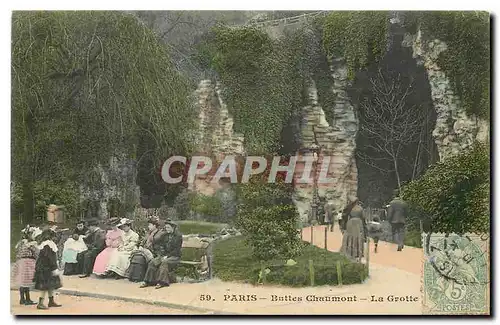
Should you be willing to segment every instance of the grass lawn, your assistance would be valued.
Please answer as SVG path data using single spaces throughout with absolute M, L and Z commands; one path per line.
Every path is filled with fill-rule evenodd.
M 264 267 L 269 268 L 271 272 L 266 275 L 265 280 L 265 284 L 275 284 L 298 287 L 310 285 L 309 260 L 313 260 L 314 268 L 315 285 L 338 285 L 337 262 L 340 262 L 343 284 L 348 284 L 361 283 L 366 277 L 366 270 L 363 264 L 352 262 L 348 259 L 339 253 L 327 251 L 304 242 L 304 247 L 300 256 L 293 258 L 298 264 L 291 266 L 284 265 L 286 261 L 280 260 L 268 261 L 264 263 Z M 261 262 L 252 257 L 251 248 L 247 246 L 242 235 L 218 242 L 214 247 L 214 258 L 213 263 L 214 271 L 214 275 L 224 281 L 240 281 L 254 284 L 258 283 L 261 266 Z
M 227 226 L 226 224 L 214 223 L 198 221 L 182 220 L 184 221 L 175 221 L 179 226 L 180 230 L 182 234 L 202 234 L 209 235 L 213 234 Z

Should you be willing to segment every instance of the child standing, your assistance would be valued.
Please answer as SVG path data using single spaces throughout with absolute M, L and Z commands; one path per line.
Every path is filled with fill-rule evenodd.
M 33 279 L 35 272 L 35 266 L 37 255 L 37 243 L 33 241 L 31 228 L 28 225 L 22 232 L 22 239 L 16 246 L 16 262 L 14 266 L 14 273 L 13 277 L 17 286 L 19 286 L 20 298 L 20 305 L 34 305 L 37 304 L 30 299 L 30 289 L 34 284 Z
M 36 263 L 34 279 L 35 283 L 35 289 L 40 290 L 41 292 L 37 309 L 48 309 L 48 307 L 60 307 L 61 306 L 54 301 L 54 291 L 62 286 L 60 276 L 62 272 L 58 269 L 57 254 L 58 248 L 54 241 L 56 234 L 52 229 L 45 229 L 40 236 L 38 250 L 39 248 L 39 255 Z M 47 293 L 49 301 L 48 306 L 44 306 L 44 300 Z
M 374 217 L 372 221 L 371 221 L 367 224 L 368 232 L 369 236 L 374 239 L 374 244 L 375 248 L 374 249 L 374 253 L 377 253 L 378 243 L 379 239 L 381 236 L 383 231 L 382 230 L 382 226 L 380 222 L 380 218 L 378 217 Z

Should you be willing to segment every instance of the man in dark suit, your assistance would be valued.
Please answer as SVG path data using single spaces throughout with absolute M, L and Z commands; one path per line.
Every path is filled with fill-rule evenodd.
M 88 222 L 89 227 L 89 231 L 88 235 L 84 239 L 84 240 L 88 248 L 87 251 L 82 252 L 77 255 L 78 264 L 81 266 L 82 274 L 80 277 L 81 278 L 89 277 L 92 273 L 94 263 L 97 256 L 106 246 L 105 241 L 105 231 L 100 228 L 98 219 L 93 219 Z
M 408 214 L 408 207 L 407 203 L 402 200 L 399 196 L 399 190 L 394 190 L 395 198 L 390 202 L 387 214 L 387 220 L 390 222 L 391 226 L 393 240 L 398 244 L 398 251 L 402 250 L 404 246 L 405 226 L 406 218 Z

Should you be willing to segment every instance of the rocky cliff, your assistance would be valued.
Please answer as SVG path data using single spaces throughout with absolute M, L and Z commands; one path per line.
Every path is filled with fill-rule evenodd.
M 317 89 L 312 81 L 308 91 L 308 105 L 303 108 L 305 118 L 301 127 L 301 149 L 311 148 L 316 138 L 321 149 L 320 153 L 319 164 L 326 155 L 330 157 L 327 176 L 334 181 L 324 184 L 319 184 L 318 189 L 318 194 L 322 202 L 330 201 L 336 211 L 341 210 L 347 202 L 348 197 L 357 195 L 357 170 L 355 158 L 355 141 L 358 128 L 358 122 L 346 91 L 348 85 L 346 64 L 342 58 L 336 58 L 332 63 L 330 68 L 334 84 L 331 91 L 336 95 L 333 110 L 333 123 L 329 124 L 326 119 L 324 111 L 318 102 Z M 313 186 L 309 184 L 303 184 L 296 187 L 294 200 L 303 221 L 307 220 L 313 196 Z M 320 168 L 327 168 L 326 165 Z
M 233 131 L 234 120 L 230 115 L 226 105 L 222 99 L 221 94 L 221 85 L 210 80 L 202 80 L 199 84 L 196 92 L 198 111 L 199 109 L 199 121 L 198 138 L 196 142 L 197 152 L 203 155 L 212 156 L 221 161 L 227 155 L 244 155 L 244 136 Z M 207 195 L 213 195 L 219 187 L 218 184 L 211 184 L 209 177 L 200 176 L 196 179 L 194 185 L 189 185 L 189 189 L 194 190 Z
M 135 208 L 136 202 L 139 202 L 140 192 L 139 186 L 136 183 L 136 176 L 137 170 L 135 161 L 124 157 L 120 155 L 116 155 L 110 159 L 109 163 L 105 166 L 99 164 L 95 169 L 93 175 L 89 176 L 88 181 L 80 186 L 80 198 L 81 204 L 87 205 L 87 213 L 86 218 L 97 217 L 104 219 L 108 218 L 111 212 L 110 208 L 124 211 L 127 215 L 127 217 L 131 217 Z
M 437 60 L 440 53 L 447 50 L 447 44 L 439 40 L 424 41 L 422 34 L 419 30 L 416 35 L 406 34 L 403 43 L 404 46 L 412 47 L 413 55 L 419 63 L 424 65 L 428 75 L 433 103 L 437 114 L 436 124 L 433 135 L 439 154 L 441 160 L 453 155 L 470 146 L 475 140 L 486 141 L 489 137 L 489 123 L 485 120 L 467 114 L 465 108 L 460 102 L 459 98 L 453 91 L 448 77 L 437 64 Z

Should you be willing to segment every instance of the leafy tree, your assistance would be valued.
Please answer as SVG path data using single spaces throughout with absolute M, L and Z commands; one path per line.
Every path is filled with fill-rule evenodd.
M 438 232 L 463 234 L 468 232 L 479 233 L 488 233 L 490 229 L 490 169 L 489 144 L 475 143 L 474 146 L 456 156 L 431 166 L 421 178 L 411 182 L 403 188 L 402 197 L 431 217 L 431 232 Z
M 132 15 L 116 12 L 60 12 L 17 12 L 13 13 L 12 36 L 12 171 L 13 182 L 21 184 L 25 219 L 32 218 L 36 199 L 33 190 L 36 181 L 46 179 L 63 184 L 68 181 L 76 183 L 86 180 L 88 173 L 98 164 L 107 164 L 110 157 L 118 153 L 124 153 L 131 158 L 137 158 L 137 135 L 143 133 L 151 134 L 155 159 L 158 164 L 166 155 L 187 153 L 190 149 L 190 139 L 186 135 L 194 120 L 190 97 L 191 87 L 172 66 L 168 51 L 158 40 L 155 35 Z

